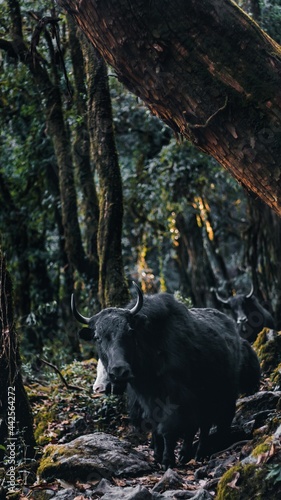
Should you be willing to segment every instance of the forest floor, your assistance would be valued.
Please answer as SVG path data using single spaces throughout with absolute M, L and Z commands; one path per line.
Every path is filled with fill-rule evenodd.
M 236 415 L 233 424 L 233 440 L 224 450 L 215 453 L 202 463 L 191 460 L 188 464 L 179 465 L 165 473 L 153 460 L 153 453 L 149 445 L 149 435 L 140 435 L 131 428 L 127 417 L 125 397 L 98 395 L 92 394 L 92 386 L 96 372 L 96 363 L 94 359 L 80 362 L 76 361 L 62 369 L 59 374 L 50 367 L 41 368 L 38 377 L 27 377 L 25 382 L 34 415 L 36 440 L 38 444 L 37 459 L 29 463 L 22 461 L 19 467 L 17 492 L 7 494 L 8 499 L 27 499 L 46 500 L 50 498 L 68 500 L 87 498 L 127 498 L 125 494 L 119 497 L 117 488 L 132 487 L 132 493 L 137 485 L 147 488 L 150 496 L 134 496 L 130 493 L 129 498 L 193 498 L 215 498 L 223 500 L 248 500 L 253 498 L 274 500 L 281 497 L 281 400 L 280 385 L 276 384 L 276 370 L 280 375 L 280 352 L 275 361 L 275 371 L 267 369 L 263 376 L 260 391 L 254 395 L 238 400 Z M 151 468 L 149 473 L 110 477 L 110 482 L 104 490 L 99 489 L 99 479 L 87 481 L 73 475 L 71 471 L 68 478 L 59 476 L 48 479 L 42 474 L 38 475 L 38 467 L 42 461 L 46 446 L 66 445 L 80 436 L 90 435 L 97 432 L 109 434 L 123 440 L 129 441 L 132 449 L 142 453 Z M 109 486 L 116 489 L 110 491 Z

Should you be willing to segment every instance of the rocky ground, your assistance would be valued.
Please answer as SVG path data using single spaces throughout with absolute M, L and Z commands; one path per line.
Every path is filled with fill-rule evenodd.
M 281 498 L 281 335 L 264 329 L 255 344 L 263 371 L 263 378 L 260 391 L 252 396 L 238 399 L 236 415 L 233 424 L 231 441 L 225 449 L 214 453 L 202 463 L 193 460 L 183 466 L 178 466 L 165 472 L 153 460 L 153 453 L 149 446 L 149 436 L 140 435 L 130 428 L 127 417 L 124 398 L 113 396 L 94 396 L 90 390 L 95 374 L 96 361 L 92 360 L 80 363 L 74 363 L 61 372 L 68 383 L 68 387 L 60 381 L 44 383 L 44 377 L 36 381 L 27 379 L 27 387 L 35 416 L 36 436 L 39 447 L 38 459 L 29 463 L 22 461 L 18 471 L 18 488 L 16 493 L 9 492 L 8 498 L 24 498 L 40 500 L 69 500 L 92 499 L 113 500 L 185 499 L 206 500 L 214 498 L 221 500 L 252 499 L 276 500 Z

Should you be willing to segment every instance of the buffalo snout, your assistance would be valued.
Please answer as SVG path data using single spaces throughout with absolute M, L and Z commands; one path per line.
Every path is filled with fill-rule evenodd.
M 126 364 L 119 364 L 121 365 L 116 365 L 111 367 L 109 371 L 109 377 L 111 382 L 113 383 L 122 382 L 126 382 L 133 378 L 132 372 L 130 366 Z
M 244 316 L 240 316 L 237 318 L 237 322 L 238 324 L 242 324 L 247 322 L 247 318 L 245 314 Z

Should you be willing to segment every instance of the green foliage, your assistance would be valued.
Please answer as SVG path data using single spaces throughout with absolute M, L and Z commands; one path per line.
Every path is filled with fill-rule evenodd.
M 192 301 L 190 297 L 183 297 L 183 295 L 179 292 L 181 291 L 176 291 L 174 294 L 175 298 L 180 302 L 181 302 L 187 306 L 188 308 L 192 308 L 193 306 L 193 305 Z
M 266 480 L 271 481 L 275 484 L 279 482 L 281 482 L 281 465 L 279 464 L 275 464 L 268 467 L 269 471 L 266 477 Z
M 69 384 L 76 386 L 77 390 L 68 390 L 62 383 L 59 375 L 52 370 L 53 376 L 50 372 L 51 368 L 42 365 L 40 374 L 41 384 L 37 378 L 29 382 L 27 389 L 33 412 L 35 424 L 35 435 L 38 445 L 42 446 L 48 443 L 68 442 L 80 435 L 98 431 L 110 432 L 119 435 L 128 423 L 125 401 L 124 397 L 97 395 L 92 395 L 92 385 L 95 378 L 97 361 L 93 359 L 81 362 L 75 361 L 61 369 L 61 373 Z
M 270 1 L 261 1 L 261 23 L 260 23 L 262 27 L 276 42 L 281 43 L 281 29 L 280 25 L 281 11 L 281 0 L 272 0 Z

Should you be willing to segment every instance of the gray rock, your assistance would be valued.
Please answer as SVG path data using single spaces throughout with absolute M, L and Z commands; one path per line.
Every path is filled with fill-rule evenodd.
M 212 500 L 213 498 L 208 491 L 207 491 L 203 489 L 199 489 L 196 494 L 191 498 L 194 500 Z
M 134 487 L 113 487 L 106 493 L 101 497 L 101 500 L 153 500 L 153 496 L 148 489 L 140 485 Z
M 61 490 L 56 493 L 55 496 L 52 497 L 52 500 L 72 500 L 79 495 L 80 495 L 79 491 L 76 490 L 76 489 L 66 488 L 68 489 Z
M 184 482 L 180 476 L 176 472 L 171 469 L 168 469 L 164 474 L 160 481 L 153 487 L 153 492 L 163 492 L 169 489 L 172 490 L 170 489 L 180 488 L 184 483 Z
M 184 500 L 192 498 L 194 498 L 194 496 L 196 492 L 195 491 L 187 490 L 171 490 L 163 493 L 163 499 L 168 500 L 176 500 L 176 499 L 180 500 Z
M 82 436 L 70 442 L 63 445 L 51 445 L 47 447 L 44 457 L 41 461 L 38 473 L 44 479 L 49 481 L 58 478 L 64 479 L 70 482 L 74 482 L 78 479 L 84 481 L 91 481 L 102 478 L 110 478 L 113 476 L 136 476 L 145 473 L 149 473 L 152 469 L 146 458 L 143 454 L 132 449 L 131 444 L 126 441 L 122 441 L 115 437 L 101 432 Z
M 156 492 L 156 493 L 151 492 L 146 488 L 139 485 L 135 487 L 119 487 L 113 486 L 107 479 L 102 479 L 96 487 L 94 493 L 101 496 L 101 500 L 161 500 L 165 498 Z

